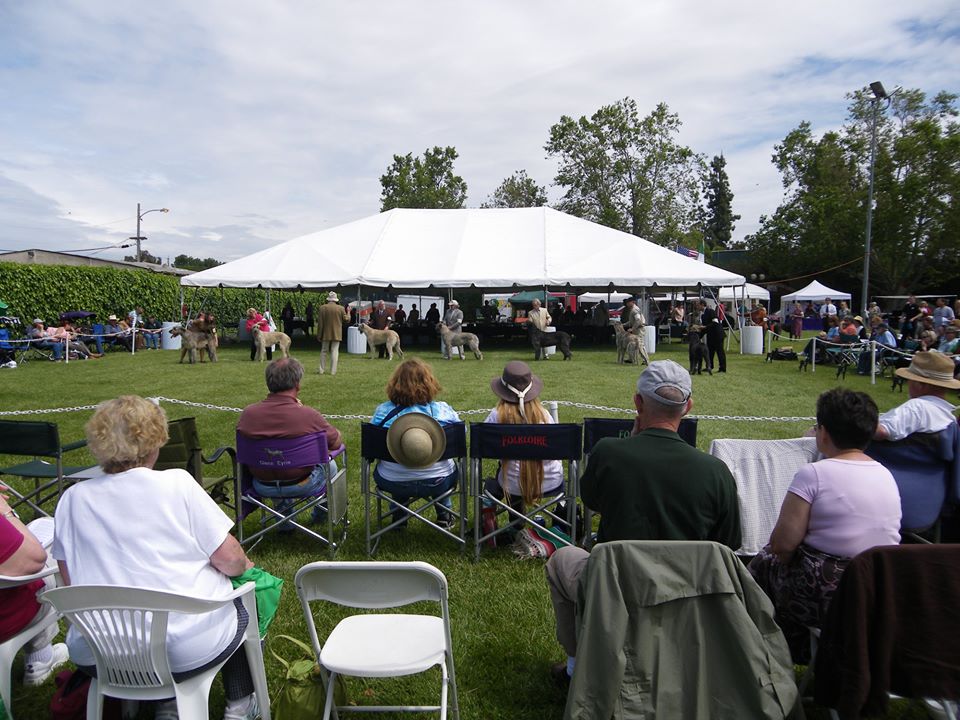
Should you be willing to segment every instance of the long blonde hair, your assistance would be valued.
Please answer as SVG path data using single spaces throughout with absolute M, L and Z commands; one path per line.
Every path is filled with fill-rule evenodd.
M 537 398 L 524 402 L 524 417 L 520 415 L 519 403 L 511 403 L 501 399 L 496 408 L 498 422 L 504 424 L 543 424 L 547 422 L 548 413 Z M 533 504 L 541 498 L 544 475 L 543 461 L 533 460 L 520 460 L 519 485 L 524 506 Z M 501 482 L 505 497 L 509 496 L 506 478 L 507 474 L 504 470 L 501 474 Z

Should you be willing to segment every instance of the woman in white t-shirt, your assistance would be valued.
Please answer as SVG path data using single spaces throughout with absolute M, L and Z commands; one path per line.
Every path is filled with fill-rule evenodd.
M 900 495 L 895 480 L 888 470 L 863 452 L 869 443 L 877 426 L 878 408 L 867 394 L 835 387 L 821 394 L 817 402 L 817 423 L 815 430 L 818 449 L 826 458 L 800 468 L 789 487 L 769 543 L 750 563 L 750 572 L 774 603 L 777 621 L 788 640 L 795 662 L 802 663 L 808 660 L 807 627 L 820 627 L 845 567 L 854 556 L 872 547 L 898 544 L 901 515 Z
M 125 396 L 101 403 L 85 428 L 89 448 L 105 474 L 74 485 L 66 491 L 57 506 L 53 555 L 58 561 L 65 584 L 139 587 L 212 599 L 228 596 L 232 591 L 230 577 L 239 575 L 253 566 L 230 531 L 233 523 L 188 472 L 181 470 L 156 471 L 152 469 L 168 436 L 166 416 L 160 407 L 138 396 Z M 255 622 L 238 603 L 205 615 L 169 615 L 167 648 L 172 670 L 183 679 L 229 657 L 222 670 L 228 703 L 224 719 L 259 717 L 259 711 L 244 651 L 237 652 L 247 622 Z M 80 667 L 91 667 L 96 663 L 83 637 L 72 626 L 66 638 L 72 660 Z M 157 718 L 176 718 L 176 701 L 164 701 L 156 709 Z
M 554 424 L 554 420 L 538 399 L 543 387 L 541 378 L 533 374 L 526 362 L 512 361 L 505 366 L 502 376 L 491 379 L 490 388 L 499 399 L 499 403 L 489 414 L 484 422 L 507 424 Z M 561 494 L 563 484 L 563 473 L 562 462 L 555 460 L 542 461 L 532 460 L 504 460 L 496 478 L 487 479 L 485 489 L 498 499 L 508 496 L 510 505 L 522 512 L 525 506 L 532 505 L 542 497 Z

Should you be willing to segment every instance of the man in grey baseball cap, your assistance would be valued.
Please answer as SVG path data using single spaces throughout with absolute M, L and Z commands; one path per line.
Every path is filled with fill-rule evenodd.
M 621 540 L 707 540 L 722 543 L 736 550 L 742 543 L 736 483 L 725 463 L 687 444 L 677 433 L 681 420 L 692 408 L 692 380 L 686 369 L 670 360 L 652 362 L 637 381 L 634 402 L 637 413 L 631 437 L 602 439 L 595 444 L 581 482 L 581 499 L 590 509 L 601 514 L 597 543 Z M 569 681 L 576 655 L 576 601 L 578 581 L 590 555 L 579 547 L 564 547 L 553 554 L 545 567 L 557 621 L 557 637 L 569 658 L 552 669 L 553 676 L 560 684 Z

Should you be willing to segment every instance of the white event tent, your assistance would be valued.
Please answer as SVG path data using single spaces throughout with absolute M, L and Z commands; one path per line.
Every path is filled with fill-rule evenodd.
M 744 277 L 687 257 L 643 239 L 548 208 L 509 209 L 396 209 L 294 239 L 229 263 L 181 278 L 182 286 L 281 289 L 317 289 L 360 286 L 404 288 L 465 288 L 568 287 L 603 290 L 649 287 L 736 286 L 744 284 Z
M 750 283 L 746 283 L 741 287 L 721 287 L 718 293 L 718 297 L 721 302 L 739 301 L 744 298 L 748 299 L 770 301 L 770 294 L 768 290 L 762 287 Z
M 795 292 L 781 297 L 781 303 L 784 304 L 790 302 L 805 302 L 809 301 L 822 303 L 827 298 L 834 300 L 851 300 L 851 294 L 840 291 L 834 290 L 824 285 L 818 281 L 815 280 L 804 288 Z

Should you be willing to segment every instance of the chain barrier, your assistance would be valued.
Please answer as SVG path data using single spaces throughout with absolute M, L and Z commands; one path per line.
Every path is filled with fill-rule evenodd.
M 775 422 L 805 422 L 814 421 L 816 417 L 716 415 L 692 415 L 688 417 L 699 420 Z M 95 410 L 98 405 L 86 405 L 74 407 L 27 410 L 0 411 L 0 416 L 23 416 L 52 414 Z M 158 403 L 162 402 L 190 407 L 236 413 L 243 412 L 241 408 L 169 398 L 162 396 L 148 398 Z M 556 405 L 566 407 L 603 412 L 632 415 L 636 413 L 635 409 L 591 404 L 578 402 L 558 400 Z M 357 414 L 325 414 L 328 419 L 367 421 L 371 419 L 371 415 Z M 487 415 L 491 408 L 482 408 L 462 411 L 458 411 L 458 415 Z

